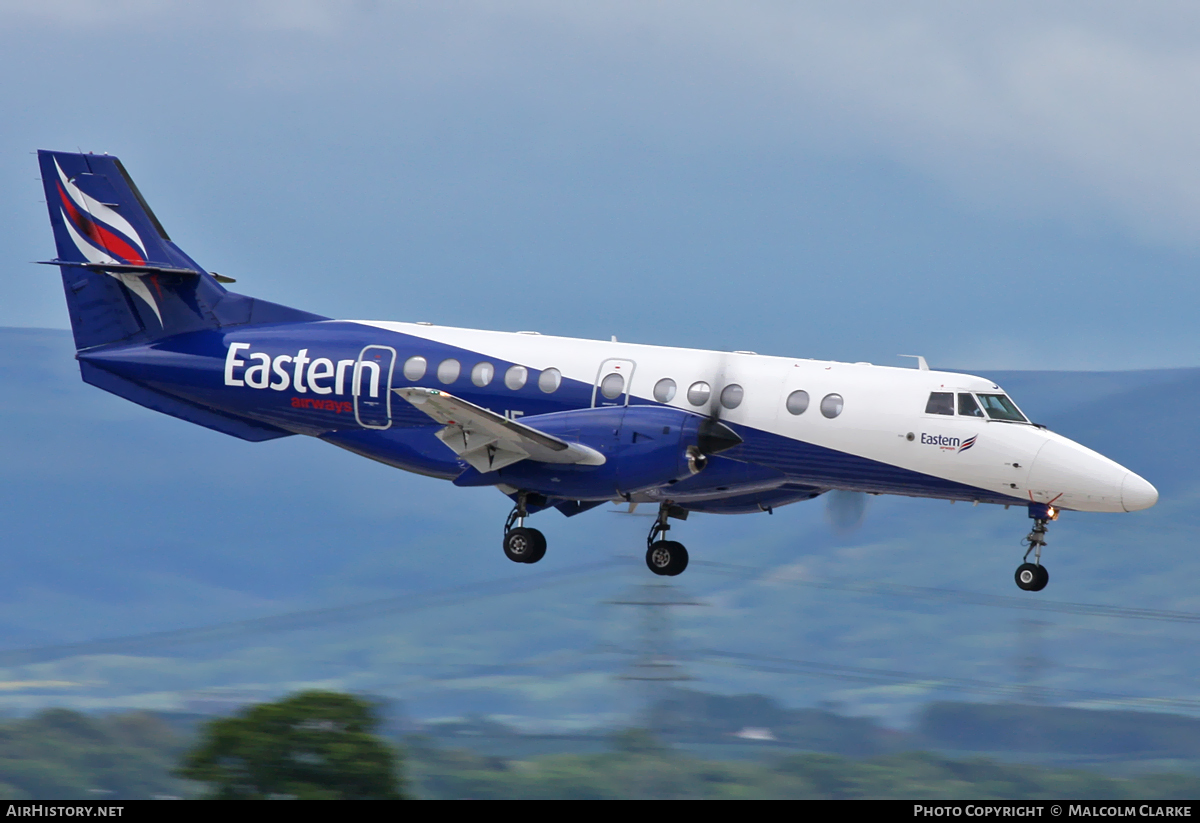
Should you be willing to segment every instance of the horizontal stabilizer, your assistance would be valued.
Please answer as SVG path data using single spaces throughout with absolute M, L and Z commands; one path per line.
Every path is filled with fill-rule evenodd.
M 559 464 L 603 465 L 606 461 L 602 454 L 584 445 L 565 441 L 439 390 L 422 388 L 405 388 L 392 391 L 445 427 L 437 432 L 437 437 L 461 458 L 481 473 L 491 472 L 525 459 L 541 462 Z
M 195 269 L 152 264 L 134 264 L 106 262 L 97 263 L 83 262 L 56 259 L 47 261 L 37 261 L 41 264 L 62 266 L 66 265 L 77 266 L 90 270 L 97 271 L 139 274 L 170 274 L 192 276 L 199 276 L 200 272 Z M 228 278 L 224 279 L 235 282 Z

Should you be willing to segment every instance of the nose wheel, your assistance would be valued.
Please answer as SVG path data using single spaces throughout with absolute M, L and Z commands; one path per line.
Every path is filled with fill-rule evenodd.
M 1041 591 L 1049 582 L 1049 573 L 1041 563 L 1042 548 L 1047 544 L 1046 537 L 1048 523 L 1057 518 L 1058 511 L 1050 505 L 1030 504 L 1030 517 L 1034 519 L 1034 527 L 1022 542 L 1027 547 L 1023 562 L 1017 569 L 1014 576 L 1017 586 L 1024 591 Z M 1028 562 L 1030 553 L 1034 554 L 1034 563 Z
M 1047 585 L 1049 578 L 1048 572 L 1044 566 L 1027 563 L 1022 563 L 1015 572 L 1015 581 L 1019 588 L 1028 591 L 1040 591 Z
M 680 542 L 661 539 L 670 528 L 668 518 L 686 519 L 687 510 L 664 503 L 660 504 L 659 513 L 647 539 L 646 565 L 653 573 L 663 576 L 675 576 L 682 573 L 687 568 L 689 557 L 686 549 Z
M 523 492 L 518 494 L 517 503 L 506 521 L 504 529 L 503 549 L 506 556 L 513 562 L 531 564 L 540 561 L 546 553 L 547 544 L 544 535 L 537 529 L 525 527 L 524 522 L 527 515 L 527 495 Z

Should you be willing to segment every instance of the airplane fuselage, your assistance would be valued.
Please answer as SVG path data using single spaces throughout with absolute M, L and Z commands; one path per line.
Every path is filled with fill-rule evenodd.
M 401 469 L 448 479 L 461 475 L 468 466 L 433 434 L 437 429 L 425 415 L 389 390 L 406 387 L 434 387 L 515 420 L 580 409 L 657 405 L 705 415 L 715 413 L 744 440 L 694 476 L 660 489 L 612 490 L 598 498 L 652 501 L 669 499 L 689 509 L 734 512 L 764 510 L 833 489 L 1008 504 L 1041 503 L 1078 511 L 1131 511 L 1154 502 L 1148 483 L 1115 462 L 1039 426 L 976 415 L 927 413 L 931 393 L 994 395 L 1003 390 L 986 378 L 938 371 L 712 351 L 391 322 L 323 321 L 187 333 L 142 346 L 80 352 L 82 361 L 186 401 L 299 434 L 311 435 Z M 798 392 L 808 393 L 805 408 L 787 402 Z M 596 499 L 576 492 L 571 499 Z

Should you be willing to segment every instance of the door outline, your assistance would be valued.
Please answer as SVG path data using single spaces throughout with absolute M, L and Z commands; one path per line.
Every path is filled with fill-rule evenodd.
M 351 391 L 353 398 L 354 411 L 356 420 L 362 428 L 381 430 L 389 429 L 392 425 L 391 412 L 391 386 L 397 355 L 396 350 L 389 346 L 372 344 L 362 348 L 353 370 Z M 364 358 L 370 350 L 377 350 L 384 351 L 390 354 L 390 361 L 387 371 L 386 380 L 381 387 L 383 396 L 383 409 L 386 416 L 386 425 L 380 425 L 373 423 L 364 422 L 361 416 L 359 399 L 361 392 L 361 380 Z
M 625 358 L 608 358 L 601 363 L 597 371 L 593 384 L 591 407 L 596 409 L 598 397 L 602 406 L 628 406 L 632 385 L 633 378 L 636 370 L 636 362 Z M 618 400 L 610 401 L 600 393 L 600 383 L 606 375 L 613 372 L 622 374 L 625 378 L 623 394 L 624 399 L 623 403 Z

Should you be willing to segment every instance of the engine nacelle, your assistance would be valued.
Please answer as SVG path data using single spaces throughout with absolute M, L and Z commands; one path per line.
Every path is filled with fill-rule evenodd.
M 603 500 L 669 485 L 702 471 L 707 461 L 704 446 L 713 444 L 713 422 L 700 415 L 675 408 L 655 406 L 628 406 L 565 411 L 522 418 L 522 423 L 567 441 L 581 443 L 604 454 L 607 462 L 600 466 L 550 464 L 525 460 L 485 474 L 470 468 L 454 481 L 459 486 L 506 485 L 552 497 L 579 500 Z M 732 430 L 725 429 L 730 437 L 738 439 Z

